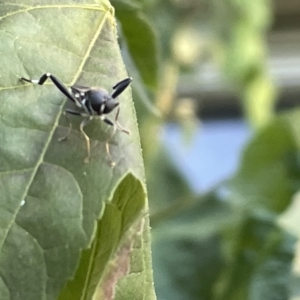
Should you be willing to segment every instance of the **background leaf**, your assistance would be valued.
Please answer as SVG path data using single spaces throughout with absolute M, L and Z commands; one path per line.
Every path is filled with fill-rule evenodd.
M 267 0 L 251 1 L 251 2 L 242 0 L 238 2 L 224 1 L 216 1 L 212 2 L 214 12 L 213 16 L 215 30 L 214 34 L 217 38 L 215 50 L 215 57 L 222 68 L 225 77 L 231 80 L 239 91 L 243 103 L 245 114 L 252 125 L 258 128 L 267 123 L 274 113 L 274 109 L 277 96 L 277 89 L 269 73 L 266 60 L 268 49 L 267 50 L 266 34 L 272 21 L 272 9 L 269 7 L 271 2 Z
M 260 300 L 287 299 L 298 294 L 299 276 L 292 272 L 293 265 L 297 266 L 295 247 L 299 235 L 298 196 L 300 172 L 299 163 L 299 110 L 295 110 L 275 118 L 266 126 L 258 131 L 244 151 L 240 166 L 233 178 L 219 185 L 215 190 L 204 197 L 192 198 L 174 214 L 165 214 L 155 226 L 153 232 L 153 253 L 154 275 L 158 299 L 218 299 L 243 299 Z
M 225 262 L 225 257 L 222 251 L 222 233 L 227 226 L 231 223 L 231 207 L 227 203 L 223 203 L 215 194 L 210 194 L 203 198 L 194 199 L 194 202 L 164 223 L 160 222 L 158 227 L 154 227 L 153 234 L 153 263 L 155 283 L 158 299 L 173 299 L 177 300 L 192 299 L 214 299 L 213 290 L 211 287 L 217 284 L 220 273 Z
M 227 268 L 223 270 L 223 276 L 221 280 L 220 299 L 251 299 L 255 300 L 272 299 L 288 299 L 290 294 L 289 287 L 292 277 L 291 272 L 291 268 L 294 255 L 295 238 L 277 226 L 276 221 L 266 214 L 258 214 L 254 211 L 246 214 L 235 230 L 235 238 L 232 242 L 231 256 L 228 260 Z
M 229 186 L 232 193 L 232 199 L 242 206 L 255 205 L 274 213 L 282 213 L 291 203 L 293 196 L 300 187 L 299 182 L 300 175 L 299 168 L 299 156 L 300 140 L 297 131 L 299 127 L 299 111 L 295 111 L 281 116 L 277 118 L 267 126 L 260 130 L 245 150 L 238 173 L 229 181 Z
M 137 68 L 144 83 L 152 89 L 157 87 L 158 81 L 158 70 L 159 72 L 158 56 L 157 41 L 153 27 L 150 21 L 142 10 L 140 6 L 133 2 L 113 0 L 112 3 L 116 9 L 116 16 L 121 24 L 123 36 L 125 39 L 128 50 Z

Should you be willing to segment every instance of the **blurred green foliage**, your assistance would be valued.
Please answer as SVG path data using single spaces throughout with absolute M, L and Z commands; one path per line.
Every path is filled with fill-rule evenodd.
M 269 119 L 273 113 L 276 90 L 266 68 L 266 34 L 272 20 L 271 5 L 271 1 L 267 0 L 241 1 L 220 1 L 213 1 L 215 28 L 217 33 L 216 48 L 216 56 L 225 75 L 235 83 L 240 92 L 245 109 L 245 113 L 252 124 L 258 127 L 264 125 Z
M 156 0 L 133 1 L 111 1 L 119 10 L 117 14 L 123 33 L 120 37 L 123 53 L 131 74 L 136 79 L 133 88 L 138 115 L 150 201 L 153 242 L 153 257 L 155 284 L 158 300 L 220 299 L 273 299 L 284 300 L 299 296 L 299 265 L 296 247 L 300 234 L 298 219 L 285 216 L 298 202 L 296 195 L 300 185 L 300 131 L 300 111 L 292 111 L 280 116 L 274 116 L 274 107 L 276 100 L 276 89 L 266 67 L 267 50 L 266 35 L 272 20 L 272 2 L 268 0 L 228 0 L 224 1 L 192 0 L 185 1 L 175 0 L 160 1 Z M 183 125 L 183 131 L 189 126 L 189 131 L 198 121 L 195 111 L 196 103 L 191 100 L 187 106 L 180 106 L 176 98 L 176 88 L 182 72 L 193 72 L 203 60 L 211 60 L 217 65 L 227 81 L 234 85 L 240 95 L 245 117 L 253 125 L 254 135 L 244 152 L 238 171 L 231 179 L 217 186 L 210 192 L 204 195 L 195 195 L 165 149 L 160 139 L 160 133 L 166 121 L 174 121 Z M 136 30 L 128 31 L 126 9 L 122 9 L 120 3 L 129 5 L 139 17 L 134 19 L 138 28 L 146 31 L 135 36 Z M 153 64 L 150 69 L 140 67 L 142 58 L 146 60 L 142 65 Z M 142 49 L 146 45 L 151 50 L 146 56 Z M 135 44 L 140 45 L 132 51 Z M 150 81 L 147 76 L 154 76 Z

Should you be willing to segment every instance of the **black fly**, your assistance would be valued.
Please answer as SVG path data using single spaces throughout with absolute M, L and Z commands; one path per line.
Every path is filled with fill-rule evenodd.
M 50 78 L 57 88 L 70 100 L 78 107 L 82 110 L 78 111 L 69 109 L 65 109 L 65 115 L 68 114 L 76 115 L 84 117 L 84 118 L 80 125 L 80 130 L 86 141 L 86 144 L 88 156 L 86 157 L 85 162 L 88 163 L 90 158 L 90 142 L 89 138 L 83 129 L 93 118 L 99 118 L 107 124 L 113 126 L 114 130 L 118 129 L 128 134 L 131 133 L 119 124 L 118 119 L 120 109 L 119 104 L 116 98 L 128 87 L 132 80 L 130 77 L 119 82 L 113 86 L 113 91 L 110 95 L 105 89 L 99 88 L 88 87 L 77 85 L 70 86 L 70 90 L 66 87 L 54 76 L 49 73 L 45 73 L 39 80 L 32 80 L 22 77 L 21 80 L 35 84 L 43 85 L 46 80 Z M 114 122 L 108 119 L 106 115 L 113 111 L 118 106 Z M 71 132 L 71 123 L 69 122 L 70 126 L 67 135 L 59 139 L 61 140 L 65 140 Z M 106 149 L 107 153 L 110 158 L 109 146 L 106 142 Z M 114 163 L 111 159 L 111 164 L 114 165 Z

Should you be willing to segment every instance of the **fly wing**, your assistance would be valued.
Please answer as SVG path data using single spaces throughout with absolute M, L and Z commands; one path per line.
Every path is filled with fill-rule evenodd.
M 114 91 L 111 96 L 112 98 L 116 98 L 117 97 L 127 88 L 130 83 L 131 83 L 132 79 L 130 76 L 129 78 L 127 78 L 119 82 L 115 85 L 113 87 Z

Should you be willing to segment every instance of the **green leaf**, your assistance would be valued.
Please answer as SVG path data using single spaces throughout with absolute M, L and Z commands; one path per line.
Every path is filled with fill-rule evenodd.
M 193 204 L 181 211 L 178 215 L 154 228 L 153 233 L 153 263 L 155 284 L 158 299 L 172 299 L 176 300 L 191 299 L 213 299 L 214 292 L 213 287 L 217 284 L 220 273 L 224 265 L 225 256 L 222 250 L 222 233 L 227 226 L 231 223 L 232 213 L 231 209 L 228 203 L 222 201 L 214 194 L 210 194 L 203 198 L 198 198 Z
M 149 219 L 150 218 L 146 217 L 140 227 L 142 231 L 135 237 L 133 245 L 133 250 L 130 257 L 130 271 L 128 275 L 123 277 L 117 284 L 115 300 L 134 299 L 139 299 L 152 300 L 156 299 L 156 297 L 153 286 L 152 261 L 151 257 L 150 244 L 150 238 L 149 231 L 146 229 L 149 228 Z
M 223 278 L 220 291 L 219 299 L 249 299 L 253 300 L 274 299 L 289 299 L 289 291 L 291 279 L 291 268 L 294 255 L 295 238 L 277 226 L 276 221 L 266 214 L 258 214 L 254 212 L 247 215 L 239 225 L 235 229 L 237 234 L 234 239 L 233 243 L 232 255 L 228 265 L 223 274 Z
M 267 55 L 266 34 L 272 21 L 272 10 L 270 1 L 252 1 L 242 0 L 235 2 L 224 2 L 218 1 L 214 2 L 215 28 L 217 28 L 218 44 L 216 55 L 223 69 L 225 76 L 231 80 L 239 91 L 242 98 L 246 116 L 253 125 L 258 128 L 266 124 L 270 120 L 274 113 L 277 91 L 272 79 L 268 72 L 266 60 Z
M 282 213 L 291 203 L 292 197 L 299 187 L 298 183 L 300 178 L 299 163 L 299 151 L 300 147 L 299 130 L 300 123 L 299 118 L 300 114 L 298 110 L 293 112 L 283 115 L 275 119 L 267 126 L 261 130 L 257 134 L 245 150 L 240 167 L 238 171 L 229 184 L 233 199 L 242 206 L 244 205 L 251 206 L 257 205 L 262 208 L 275 213 Z
M 224 273 L 223 290 L 221 299 L 262 299 L 288 299 L 291 294 L 290 288 L 292 279 L 292 265 L 294 257 L 296 237 L 299 238 L 299 231 L 294 229 L 298 226 L 298 218 L 290 218 L 288 224 L 281 216 L 286 210 L 290 210 L 293 198 L 299 187 L 300 172 L 299 165 L 299 151 L 300 147 L 299 130 L 299 110 L 281 115 L 259 131 L 245 150 L 238 172 L 229 183 L 230 197 L 236 208 L 235 214 L 240 214 L 240 220 L 236 225 L 234 242 L 232 246 L 231 261 L 227 269 Z M 279 218 L 283 220 L 278 222 Z
M 103 213 L 104 202 L 110 199 L 117 184 L 130 169 L 139 180 L 144 179 L 144 173 L 135 116 L 129 88 L 120 97 L 120 123 L 131 131 L 131 136 L 118 132 L 112 136 L 112 129 L 99 120 L 94 120 L 85 128 L 91 140 L 91 158 L 89 164 L 85 164 L 86 146 L 78 126 L 81 119 L 75 116 L 70 118 L 73 128 L 67 141 L 58 142 L 58 138 L 66 134 L 68 124 L 62 115 L 66 99 L 53 85 L 47 83 L 43 87 L 19 82 L 19 77 L 37 78 L 46 72 L 51 72 L 68 86 L 77 82 L 82 85 L 100 86 L 108 90 L 117 82 L 127 76 L 116 37 L 116 28 L 113 10 L 108 1 L 93 0 L 86 4 L 69 0 L 59 1 L 28 1 L 17 1 L 13 4 L 2 2 L 0 8 L 1 27 L 0 60 L 1 75 L 0 80 L 0 187 L 1 191 L 0 196 L 0 289 L 1 299 L 56 299 L 63 285 L 73 277 L 79 261 L 81 250 L 88 247 L 91 243 L 95 233 L 96 223 Z M 110 167 L 105 148 L 105 141 L 109 141 L 111 154 L 116 164 L 114 168 Z
M 295 198 L 295 193 L 299 191 L 300 169 L 299 159 L 300 141 L 300 111 L 296 110 L 279 116 L 258 132 L 245 149 L 240 168 L 231 180 L 215 191 L 220 192 L 199 199 L 166 220 L 160 220 L 153 232 L 153 253 L 154 275 L 158 299 L 227 299 L 237 300 L 241 299 L 262 300 L 289 299 L 293 295 L 298 295 L 299 277 L 297 273 L 294 277 L 292 270 L 293 264 L 297 269 L 297 260 L 295 260 L 295 245 L 299 236 L 299 195 Z M 284 213 L 285 217 L 280 216 Z
M 116 15 L 122 26 L 122 30 L 128 49 L 145 84 L 152 88 L 157 87 L 158 81 L 158 73 L 159 69 L 158 62 L 158 58 L 157 41 L 153 27 L 150 21 L 138 6 L 134 3 L 114 0 L 112 2 L 116 10 Z
M 141 182 L 129 173 L 121 182 L 118 186 L 111 201 L 107 203 L 103 217 L 98 223 L 96 236 L 90 249 L 83 252 L 79 268 L 74 280 L 68 284 L 64 291 L 60 296 L 60 299 L 108 299 L 116 293 L 128 294 L 127 290 L 131 291 L 137 288 L 141 291 L 142 295 L 146 295 L 150 296 L 151 293 L 144 291 L 139 283 L 138 287 L 135 281 L 127 283 L 128 287 L 116 288 L 116 284 L 120 285 L 119 281 L 127 281 L 126 278 L 130 277 L 130 272 L 137 277 L 136 279 L 142 282 L 144 278 L 142 272 L 150 272 L 151 268 L 145 271 L 143 264 L 151 262 L 150 258 L 136 262 L 135 265 L 130 266 L 136 255 L 143 255 L 145 249 L 140 248 L 146 247 L 149 253 L 148 244 L 139 243 L 140 247 L 136 248 L 135 244 L 141 239 L 141 231 L 144 227 L 145 223 L 141 213 L 145 208 L 146 194 Z M 137 273 L 137 267 L 139 272 L 137 276 L 133 273 Z M 143 282 L 146 287 L 147 281 Z M 132 258 L 129 257 L 132 252 Z M 142 296 L 136 299 L 142 299 Z
M 155 153 L 151 153 L 150 158 L 148 156 L 148 168 L 146 169 L 148 190 L 151 201 L 150 205 L 151 211 L 151 224 L 153 225 L 157 222 L 164 219 L 180 210 L 185 206 L 190 206 L 189 200 L 193 194 L 186 180 L 175 165 L 164 147 L 160 147 L 156 150 L 150 149 Z M 147 152 L 147 146 L 152 147 L 158 145 L 143 145 L 144 152 Z

